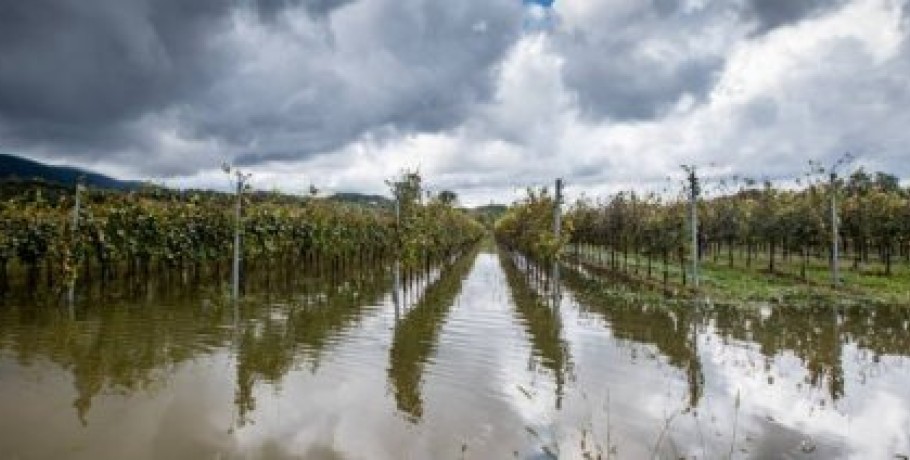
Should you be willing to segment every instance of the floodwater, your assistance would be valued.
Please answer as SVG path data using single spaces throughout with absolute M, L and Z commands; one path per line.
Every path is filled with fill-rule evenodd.
M 284 275 L 268 289 L 252 292 L 237 306 L 223 300 L 224 289 L 149 289 L 100 297 L 86 296 L 72 309 L 8 301 L 0 309 L 0 457 L 9 459 L 284 458 L 330 459 L 673 458 L 906 458 L 910 453 L 910 310 L 897 308 L 844 308 L 665 304 L 608 286 L 571 267 L 562 267 L 558 289 L 551 289 L 519 259 L 487 247 L 396 291 L 388 270 L 364 271 L 331 278 Z

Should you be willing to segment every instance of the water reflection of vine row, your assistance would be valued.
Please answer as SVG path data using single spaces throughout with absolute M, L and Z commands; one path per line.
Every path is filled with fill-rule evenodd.
M 421 388 L 424 369 L 434 354 L 442 324 L 461 290 L 462 284 L 472 266 L 477 254 L 474 249 L 452 259 L 451 263 L 444 265 L 423 282 L 417 283 L 419 289 L 416 302 L 396 305 L 396 322 L 389 357 L 388 377 L 393 390 L 398 410 L 404 413 L 409 420 L 415 423 L 421 419 L 424 411 Z
M 378 304 L 390 289 L 389 273 L 385 268 L 369 266 L 335 274 L 283 267 L 268 275 L 260 273 L 247 279 L 252 295 L 238 305 L 240 317 L 234 318 L 234 306 L 226 302 L 219 289 L 208 284 L 185 286 L 154 283 L 138 297 L 125 290 L 106 290 L 106 296 L 89 298 L 84 306 L 69 312 L 52 307 L 15 305 L 0 309 L 0 352 L 14 355 L 21 365 L 30 365 L 46 359 L 71 373 L 76 395 L 73 405 L 80 420 L 85 423 L 95 397 L 103 393 L 130 393 L 140 389 L 152 390 L 169 376 L 176 367 L 201 355 L 214 354 L 236 342 L 237 378 L 236 404 L 242 420 L 255 405 L 252 388 L 258 381 L 276 383 L 290 370 L 306 362 L 315 371 L 325 349 L 331 346 L 342 332 L 356 324 L 369 306 Z
M 555 385 L 555 405 L 557 410 L 561 408 L 567 377 L 571 378 L 572 367 L 569 347 L 562 335 L 562 320 L 559 310 L 559 298 L 545 295 L 552 289 L 554 280 L 547 278 L 547 274 L 553 271 L 544 269 L 517 253 L 511 253 L 500 249 L 499 258 L 504 271 L 514 305 L 516 318 L 523 325 L 531 343 L 532 354 L 529 358 L 529 370 L 533 371 L 538 364 L 553 374 Z
M 617 291 L 614 285 L 597 275 L 569 267 L 562 278 L 583 309 L 595 314 L 608 324 L 616 338 L 653 345 L 675 366 L 687 374 L 690 385 L 690 405 L 696 405 L 704 384 L 698 353 L 698 335 L 715 334 L 725 341 L 757 344 L 757 352 L 766 358 L 763 367 L 768 367 L 775 358 L 791 353 L 800 359 L 807 372 L 807 384 L 815 388 L 824 389 L 833 402 L 845 395 L 845 383 L 843 356 L 845 347 L 855 346 L 862 350 L 866 365 L 873 365 L 886 355 L 907 356 L 910 351 L 910 310 L 899 306 L 863 306 L 781 305 L 750 308 L 721 304 L 708 305 L 695 302 L 663 302 L 657 297 L 631 295 L 626 291 Z

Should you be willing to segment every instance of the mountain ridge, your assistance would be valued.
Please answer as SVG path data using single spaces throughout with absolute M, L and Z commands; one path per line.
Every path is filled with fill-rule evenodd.
M 138 190 L 144 186 L 146 182 L 119 179 L 78 167 L 49 164 L 12 154 L 0 153 L 0 183 L 4 184 L 4 189 L 17 189 L 28 184 L 57 188 L 61 191 L 66 188 L 73 187 L 80 181 L 89 187 L 122 191 Z M 352 192 L 337 192 L 325 198 L 333 201 L 363 205 L 384 207 L 393 205 L 392 199 L 383 195 Z M 479 214 L 490 214 L 492 221 L 501 214 L 507 206 L 493 203 L 472 208 Z
M 85 185 L 92 187 L 117 190 L 133 190 L 138 188 L 143 184 L 138 181 L 121 180 L 102 174 L 76 167 L 48 164 L 15 155 L 0 153 L 0 181 L 13 181 L 17 180 L 26 181 L 38 180 L 66 186 L 74 186 L 80 181 Z

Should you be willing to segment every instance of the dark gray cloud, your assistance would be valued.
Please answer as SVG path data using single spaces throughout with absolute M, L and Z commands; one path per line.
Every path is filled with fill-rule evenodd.
M 166 0 L 152 2 L 105 0 L 86 2 L 75 0 L 36 0 L 25 2 L 3 2 L 0 6 L 0 113 L 9 120 L 34 122 L 36 128 L 51 124 L 78 126 L 89 129 L 94 125 L 116 122 L 158 107 L 187 94 L 207 79 L 218 68 L 204 52 L 206 35 L 224 15 L 225 3 L 218 0 L 201 0 L 190 2 Z
M 493 70 L 520 35 L 521 5 L 508 0 L 479 3 L 377 1 L 368 13 L 368 19 L 340 17 L 332 22 L 330 43 L 300 43 L 297 51 L 281 58 L 296 64 L 288 73 L 294 78 L 286 85 L 263 81 L 271 88 L 262 88 L 245 78 L 226 84 L 230 92 L 266 95 L 278 90 L 282 92 L 265 97 L 270 103 L 254 106 L 226 117 L 222 116 L 222 97 L 220 93 L 206 103 L 202 119 L 190 124 L 200 127 L 200 136 L 234 136 L 241 153 L 237 160 L 246 165 L 275 160 L 298 159 L 312 153 L 334 150 L 367 133 L 380 136 L 387 128 L 399 134 L 413 132 L 435 132 L 458 126 L 477 104 L 491 98 L 495 76 Z M 265 144 L 255 141 L 266 138 L 272 141 Z
M 281 12 L 298 7 L 303 7 L 312 17 L 324 17 L 328 15 L 333 11 L 343 6 L 354 2 L 356 0 L 256 0 L 254 6 L 259 14 L 261 19 L 269 21 L 274 20 Z
M 399 132 L 440 130 L 457 124 L 477 101 L 490 97 L 493 68 L 520 34 L 521 5 L 511 0 L 477 3 L 381 0 L 357 5 L 358 9 L 338 19 L 331 15 L 356 3 L 351 0 L 259 0 L 255 2 L 229 2 L 221 0 L 39 0 L 0 3 L 0 133 L 7 148 L 27 148 L 37 145 L 58 155 L 103 156 L 107 150 L 127 150 L 155 156 L 157 128 L 148 117 L 162 116 L 187 142 L 217 142 L 242 162 L 251 163 L 280 158 L 298 158 L 339 147 L 372 130 L 393 125 Z M 170 172 L 181 169 L 167 163 L 154 172 Z
M 699 36 L 708 34 L 718 28 L 736 28 L 737 22 L 729 20 L 728 13 L 742 9 L 733 2 L 712 2 L 703 8 L 688 10 L 678 0 L 655 0 L 651 2 L 639 2 L 635 7 L 622 10 L 604 8 L 594 11 L 594 18 L 580 25 L 575 24 L 558 37 L 557 45 L 561 54 L 565 56 L 564 77 L 567 85 L 578 93 L 580 105 L 586 114 L 595 118 L 608 117 L 614 120 L 650 119 L 659 116 L 686 94 L 699 101 L 712 89 L 716 74 L 723 65 L 725 49 L 711 43 L 699 43 Z
M 106 126 L 192 96 L 195 92 L 208 85 L 226 69 L 228 57 L 212 47 L 212 36 L 225 28 L 227 16 L 236 6 L 225 0 L 94 0 L 90 2 L 75 0 L 31 0 L 26 2 L 8 1 L 0 4 L 0 114 L 8 119 L 36 121 L 22 126 L 25 135 L 33 128 L 39 136 L 44 134 L 40 128 L 50 124 L 71 125 L 90 130 L 94 124 Z M 258 0 L 252 5 L 264 17 L 273 18 L 279 11 L 301 6 L 313 16 L 324 16 L 350 0 Z
M 760 34 L 785 25 L 792 24 L 843 5 L 845 1 L 837 0 L 749 0 L 747 13 L 751 13 L 757 21 L 756 33 Z
M 587 45 L 573 45 L 566 51 L 578 57 L 567 61 L 564 71 L 565 83 L 578 92 L 580 105 L 586 113 L 597 118 L 605 116 L 615 120 L 651 119 L 660 115 L 687 93 L 697 101 L 703 99 L 713 86 L 716 72 L 723 66 L 723 58 L 719 56 L 704 56 L 670 64 L 624 51 L 630 49 L 616 42 L 611 47 L 604 46 L 589 50 Z
M 560 53 L 565 57 L 564 76 L 567 85 L 578 93 L 580 105 L 586 114 L 595 118 L 608 117 L 614 120 L 645 120 L 660 116 L 687 94 L 700 103 L 714 86 L 717 75 L 724 65 L 728 48 L 711 42 L 716 31 L 723 30 L 728 39 L 756 35 L 826 13 L 844 4 L 843 0 L 755 0 L 712 2 L 696 7 L 679 0 L 653 0 L 630 7 L 624 4 L 620 7 L 593 9 L 594 19 L 580 27 L 576 24 L 559 37 Z

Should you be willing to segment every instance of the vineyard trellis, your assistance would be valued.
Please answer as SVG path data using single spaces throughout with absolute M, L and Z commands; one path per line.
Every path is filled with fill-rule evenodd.
M 184 280 L 208 276 L 222 281 L 231 256 L 235 217 L 234 196 L 204 191 L 181 192 L 155 188 L 132 192 L 85 190 L 78 195 L 80 206 L 75 210 L 75 193 L 45 199 L 40 186 L 0 203 L 0 295 L 20 289 L 28 294 L 43 286 L 58 294 L 79 280 L 80 284 L 103 283 L 119 278 L 146 279 L 155 274 Z M 395 258 L 406 272 L 416 272 L 463 249 L 483 237 L 483 227 L 462 210 L 437 197 L 423 200 L 419 174 L 409 173 L 404 175 L 415 193 L 401 199 L 402 217 L 398 223 L 389 207 L 353 205 L 315 197 L 299 198 L 276 194 L 244 193 L 241 226 L 244 239 L 241 258 L 246 268 L 261 267 L 266 270 L 278 264 L 306 263 L 334 272 L 352 264 L 388 264 Z
M 726 248 L 727 266 L 732 267 L 737 254 L 749 268 L 764 254 L 768 273 L 783 274 L 782 264 L 798 259 L 799 279 L 807 280 L 811 260 L 825 261 L 823 265 L 836 268 L 834 256 L 852 258 L 854 271 L 877 265 L 883 275 L 892 275 L 895 254 L 910 263 L 910 191 L 900 187 L 896 178 L 884 173 L 870 174 L 859 168 L 845 179 L 808 177 L 795 187 L 776 187 L 768 180 L 759 185 L 752 181 L 744 181 L 738 190 L 723 189 L 716 195 L 694 203 L 696 194 L 674 197 L 654 193 L 642 195 L 635 192 L 621 192 L 595 202 L 589 200 L 577 202 L 571 213 L 576 226 L 571 243 L 577 252 L 587 252 L 601 258 L 608 253 L 610 268 L 630 269 L 629 259 L 643 258 L 650 276 L 652 259 L 661 257 L 665 271 L 672 253 L 676 253 L 684 284 L 687 242 L 683 237 L 686 201 L 697 211 L 688 220 L 696 220 L 701 223 L 688 246 L 695 258 L 713 257 L 715 263 Z M 637 270 L 640 263 L 633 263 L 631 270 Z M 622 256 L 622 264 L 616 261 L 617 254 Z
M 548 265 L 556 260 L 560 251 L 570 240 L 573 230 L 574 221 L 572 213 L 556 219 L 557 214 L 558 198 L 550 195 L 548 188 L 528 189 L 526 197 L 511 206 L 503 216 L 496 222 L 495 233 L 498 240 L 510 250 L 516 250 L 544 265 Z
M 623 191 L 597 199 L 583 198 L 574 203 L 566 213 L 567 230 L 559 238 L 549 226 L 554 210 L 553 199 L 546 190 L 529 190 L 527 197 L 515 203 L 496 225 L 496 236 L 503 245 L 545 264 L 554 260 L 565 245 L 569 258 L 652 283 L 656 269 L 661 271 L 664 289 L 678 276 L 682 287 L 697 288 L 699 264 L 708 263 L 711 269 L 730 269 L 817 285 L 842 286 L 842 277 L 838 272 L 838 261 L 852 262 L 848 276 L 893 277 L 897 259 L 903 260 L 902 269 L 910 266 L 910 189 L 902 188 L 897 178 L 883 172 L 870 173 L 861 167 L 839 178 L 833 168 L 825 169 L 813 164 L 813 169 L 801 178 L 776 185 L 769 180 L 759 181 L 738 178 L 707 180 L 696 177 L 694 167 L 686 167 L 687 181 L 678 194 Z

